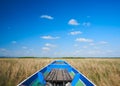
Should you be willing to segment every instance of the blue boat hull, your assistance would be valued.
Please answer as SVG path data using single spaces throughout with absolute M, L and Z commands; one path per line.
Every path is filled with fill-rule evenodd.
M 16 86 L 45 86 L 46 85 L 46 81 L 45 78 L 49 73 L 52 69 L 67 69 L 70 75 L 73 79 L 72 78 L 71 86 L 95 86 L 95 84 L 93 83 L 86 77 L 81 73 L 78 71 L 73 67 L 65 61 L 61 60 L 57 60 L 55 61 L 54 61 L 42 69 L 38 71 L 23 81 L 19 84 Z

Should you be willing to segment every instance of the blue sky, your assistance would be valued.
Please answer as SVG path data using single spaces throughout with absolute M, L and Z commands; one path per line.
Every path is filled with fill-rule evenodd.
M 120 55 L 120 2 L 117 0 L 0 0 L 0 56 L 35 56 L 40 57 L 44 56 L 51 57 L 72 56 L 94 57 L 119 57 Z

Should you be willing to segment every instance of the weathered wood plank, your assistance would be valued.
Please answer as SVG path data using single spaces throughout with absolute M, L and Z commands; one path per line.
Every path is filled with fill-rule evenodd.
M 63 81 L 64 80 L 63 77 L 62 70 L 58 70 L 57 81 Z
M 52 71 L 47 75 L 45 79 L 46 81 L 59 82 L 65 82 L 72 81 L 72 79 L 70 75 L 67 70 L 61 69 L 52 69 L 54 70 L 50 70 Z

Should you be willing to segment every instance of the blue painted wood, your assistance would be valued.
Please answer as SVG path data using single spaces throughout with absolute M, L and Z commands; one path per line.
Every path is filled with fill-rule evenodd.
M 24 82 L 19 85 L 20 86 L 21 85 L 25 86 L 29 86 L 30 84 L 30 82 L 31 84 L 33 80 L 34 81 L 38 76 L 37 72 L 35 75 L 29 78 Z
M 38 78 L 41 84 L 45 85 L 46 83 L 46 82 L 42 73 L 40 72 L 36 73 L 38 74 Z
M 76 74 L 73 79 L 72 83 L 70 84 L 73 86 L 75 86 L 77 82 L 79 79 L 79 74 Z
M 42 69 L 38 71 L 29 77 L 25 80 L 16 86 L 23 86 L 21 85 L 27 86 L 31 86 L 31 83 L 34 83 L 35 79 L 37 79 L 38 78 L 40 83 L 45 85 L 46 84 L 46 80 L 45 82 L 44 77 L 45 79 L 44 74 L 46 71 L 49 72 L 53 69 L 55 68 L 58 69 L 67 69 L 69 73 L 70 72 L 72 71 L 75 75 L 71 83 L 73 85 L 71 86 L 75 86 L 77 82 L 79 79 L 82 80 L 83 83 L 87 86 L 95 86 L 90 80 L 77 70 L 69 64 L 66 62 L 62 60 L 55 60 L 57 61 L 53 61 L 53 62 Z

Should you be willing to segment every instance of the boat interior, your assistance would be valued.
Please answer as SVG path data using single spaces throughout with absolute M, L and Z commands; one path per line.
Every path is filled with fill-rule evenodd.
M 62 60 L 58 60 L 54 61 L 50 64 L 45 67 L 31 76 L 26 80 L 21 83 L 22 84 L 17 86 L 94 86 L 92 82 L 87 79 L 84 75 L 76 70 L 76 69 L 66 62 Z

